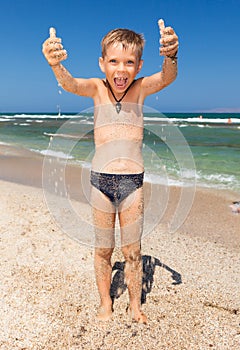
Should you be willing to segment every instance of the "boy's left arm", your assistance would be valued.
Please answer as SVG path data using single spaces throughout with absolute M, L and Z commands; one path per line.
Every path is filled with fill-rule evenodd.
M 162 71 L 147 77 L 143 78 L 142 82 L 142 86 L 145 96 L 156 93 L 173 82 L 177 76 L 177 55 L 179 43 L 178 42 L 178 37 L 172 27 L 165 27 L 163 20 L 159 20 L 158 23 L 161 37 L 160 42 L 160 55 L 164 56 L 163 66 L 162 67 Z

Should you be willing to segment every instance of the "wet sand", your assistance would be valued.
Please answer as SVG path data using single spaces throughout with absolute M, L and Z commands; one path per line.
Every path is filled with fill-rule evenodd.
M 23 153 L 22 158 L 6 149 L 0 148 L 0 191 L 1 195 L 0 208 L 1 212 L 0 221 L 0 350 L 28 349 L 55 349 L 165 349 L 238 349 L 240 342 L 240 284 L 239 280 L 240 262 L 239 258 L 240 242 L 240 214 L 233 214 L 229 206 L 232 201 L 240 199 L 235 193 L 197 188 L 191 211 L 182 226 L 174 233 L 168 232 L 168 224 L 179 195 L 179 188 L 171 188 L 168 208 L 160 223 L 143 239 L 142 248 L 144 272 L 142 298 L 142 307 L 149 320 L 148 325 L 140 325 L 131 321 L 126 311 L 128 297 L 123 274 L 124 262 L 119 247 L 115 250 L 112 261 L 113 265 L 113 276 L 111 292 L 114 298 L 114 311 L 112 319 L 105 323 L 96 322 L 95 316 L 99 301 L 95 281 L 93 266 L 94 248 L 80 244 L 62 232 L 52 216 L 46 203 L 41 185 L 41 157 L 32 159 L 30 154 Z M 72 184 L 73 193 L 78 181 L 79 170 L 72 166 L 66 179 Z M 89 206 L 80 191 L 73 200 L 88 214 Z

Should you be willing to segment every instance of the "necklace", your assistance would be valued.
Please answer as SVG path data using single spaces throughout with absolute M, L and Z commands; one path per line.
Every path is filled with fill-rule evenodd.
M 106 80 L 107 84 L 107 86 L 109 89 L 113 97 L 116 102 L 115 109 L 116 107 L 116 112 L 119 113 L 120 113 L 122 106 L 120 102 L 121 102 L 131 87 L 135 82 L 135 80 L 133 80 L 133 81 L 125 91 L 122 97 L 119 99 L 116 98 L 108 81 L 109 80 Z

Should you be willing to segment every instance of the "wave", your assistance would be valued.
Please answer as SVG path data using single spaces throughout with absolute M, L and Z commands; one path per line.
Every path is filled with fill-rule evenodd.
M 240 126 L 240 119 L 236 116 L 230 114 L 219 117 L 219 114 L 215 116 L 211 116 L 211 118 L 200 115 L 198 116 L 170 116 L 158 113 L 159 115 L 144 114 L 144 119 L 145 123 L 175 124 L 182 127 L 185 125 L 196 125 L 200 127 L 207 125 L 214 126 L 214 125 L 235 126 Z M 82 122 L 88 124 L 93 124 L 93 115 L 76 114 L 68 113 L 62 114 L 60 115 L 52 113 L 47 114 L 33 113 L 34 114 L 22 113 L 23 114 L 18 113 L 14 114 L 10 113 L 8 114 L 0 114 L 0 121 L 6 122 L 7 121 L 12 121 L 18 119 L 25 119 L 25 122 L 32 122 L 32 121 L 40 123 L 45 119 L 59 120 L 66 119 L 71 119 L 70 123 L 75 123 L 74 119 Z
M 173 187 L 171 186 L 182 187 L 186 187 L 193 186 L 193 183 L 191 182 L 187 182 L 180 179 L 176 179 L 169 177 L 164 176 L 159 174 L 153 174 L 149 172 L 145 172 L 144 177 L 144 181 L 151 184 L 157 185 L 168 186 Z
M 1 141 L 0 144 L 2 146 L 12 146 L 10 143 L 4 142 Z
M 240 179 L 233 175 L 229 174 L 220 174 L 216 173 L 210 174 L 203 173 L 202 171 L 197 171 L 196 173 L 190 172 L 189 176 L 182 176 L 176 171 L 174 176 L 172 169 L 167 169 L 167 174 L 163 175 L 155 173 L 151 173 L 151 169 L 147 170 L 149 171 L 145 171 L 145 174 L 144 178 L 146 182 L 153 184 L 168 186 L 187 187 L 196 185 L 203 187 L 221 189 L 239 189 L 240 185 Z
M 43 135 L 48 137 L 53 138 L 53 137 L 56 138 L 56 137 L 66 139 L 72 139 L 76 140 L 85 139 L 89 139 L 89 137 L 85 135 L 79 134 L 80 135 L 69 134 L 53 133 L 44 132 Z
M 70 155 L 60 151 L 55 151 L 47 149 L 44 150 L 30 149 L 32 152 L 39 153 L 44 156 L 48 156 L 62 159 L 74 159 L 74 157 Z
M 79 139 L 79 136 L 70 134 L 64 134 L 52 133 L 44 132 L 43 135 L 46 136 L 51 137 L 49 138 L 54 137 L 66 138 L 75 139 Z
M 198 117 L 179 118 L 171 117 L 157 117 L 145 116 L 144 119 L 145 122 L 157 123 L 161 123 L 180 124 L 184 124 L 180 126 L 189 124 L 198 125 L 196 126 L 202 127 L 207 124 L 214 125 L 218 124 L 219 125 L 240 125 L 240 118 L 204 118 L 200 116 Z
M 1 122 L 11 121 L 11 119 L 7 117 L 6 118 L 2 117 L 1 119 L 0 117 L 0 122 L 3 121 Z
M 10 120 L 17 119 L 39 119 L 37 120 L 46 119 L 64 119 L 75 118 L 79 118 L 82 116 L 78 114 L 60 114 L 62 115 L 54 114 L 28 114 L 22 113 L 24 114 L 1 114 L 1 121 L 6 121 L 6 119 Z

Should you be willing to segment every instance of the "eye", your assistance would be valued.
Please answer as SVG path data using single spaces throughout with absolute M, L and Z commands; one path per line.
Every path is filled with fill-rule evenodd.
M 127 65 L 134 65 L 134 61 L 132 60 L 128 60 L 127 63 Z
M 115 64 L 117 63 L 116 59 L 110 59 L 109 62 Z

